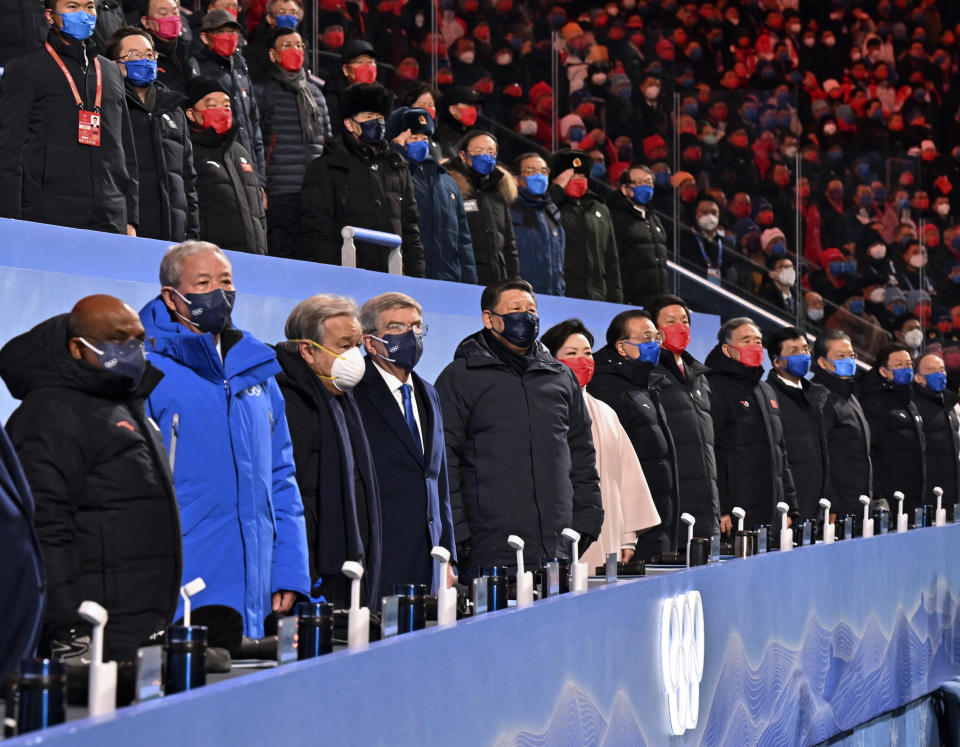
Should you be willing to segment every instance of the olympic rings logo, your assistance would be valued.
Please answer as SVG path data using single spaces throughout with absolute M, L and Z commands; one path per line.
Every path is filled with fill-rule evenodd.
M 690 591 L 662 601 L 660 636 L 661 667 L 668 708 L 670 728 L 673 735 L 683 735 L 687 729 L 696 729 L 698 721 L 700 685 L 703 676 L 704 658 L 704 623 L 702 599 L 698 591 Z

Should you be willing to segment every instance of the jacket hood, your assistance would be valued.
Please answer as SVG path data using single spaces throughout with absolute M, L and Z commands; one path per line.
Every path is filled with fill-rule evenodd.
M 488 191 L 496 190 L 507 203 L 511 204 L 517 200 L 518 192 L 516 181 L 510 172 L 500 165 L 490 174 L 476 182 L 477 176 L 459 158 L 449 159 L 442 164 L 455 180 L 465 200 L 475 196 L 477 189 Z
M 754 385 L 761 381 L 764 370 L 762 366 L 748 367 L 724 355 L 720 343 L 712 349 L 705 362 L 710 369 L 712 374 L 724 375 L 738 380 L 745 384 Z
M 12 339 L 0 351 L 0 376 L 14 397 L 21 400 L 35 390 L 49 387 L 66 388 L 109 399 L 124 399 L 133 396 L 147 396 L 164 375 L 148 363 L 139 387 L 134 393 L 128 389 L 129 380 L 112 372 L 97 369 L 72 357 L 67 347 L 69 337 L 68 324 L 69 314 L 61 314 L 39 324 L 27 332 Z
M 468 367 L 499 366 L 505 365 L 500 359 L 490 348 L 481 330 L 467 337 L 458 344 L 455 352 L 454 359 L 464 359 Z M 540 341 L 536 339 L 527 355 L 532 354 L 530 367 L 544 368 L 562 373 L 567 367 L 552 357 L 547 349 Z

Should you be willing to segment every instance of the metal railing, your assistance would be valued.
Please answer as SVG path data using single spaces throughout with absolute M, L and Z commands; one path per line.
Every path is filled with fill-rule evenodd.
M 346 267 L 356 268 L 356 252 L 355 239 L 390 248 L 388 259 L 388 274 L 403 275 L 403 262 L 401 248 L 402 240 L 400 235 L 350 226 L 345 226 L 341 232 L 343 239 L 341 254 L 341 266 Z

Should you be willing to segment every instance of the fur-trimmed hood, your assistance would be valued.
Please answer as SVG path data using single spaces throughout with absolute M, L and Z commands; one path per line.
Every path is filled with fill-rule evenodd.
M 475 173 L 458 158 L 453 158 L 442 162 L 444 166 L 457 183 L 464 200 L 474 198 L 477 190 L 488 191 L 497 190 L 508 205 L 514 204 L 518 196 L 518 189 L 516 180 L 507 169 L 499 165 L 489 175 L 482 177 Z

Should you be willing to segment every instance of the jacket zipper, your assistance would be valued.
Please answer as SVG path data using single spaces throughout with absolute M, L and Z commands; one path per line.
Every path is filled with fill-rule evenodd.
M 175 474 L 174 473 L 177 443 L 179 434 L 179 413 L 173 413 L 172 421 L 171 437 L 169 455 L 170 467 L 171 475 Z

